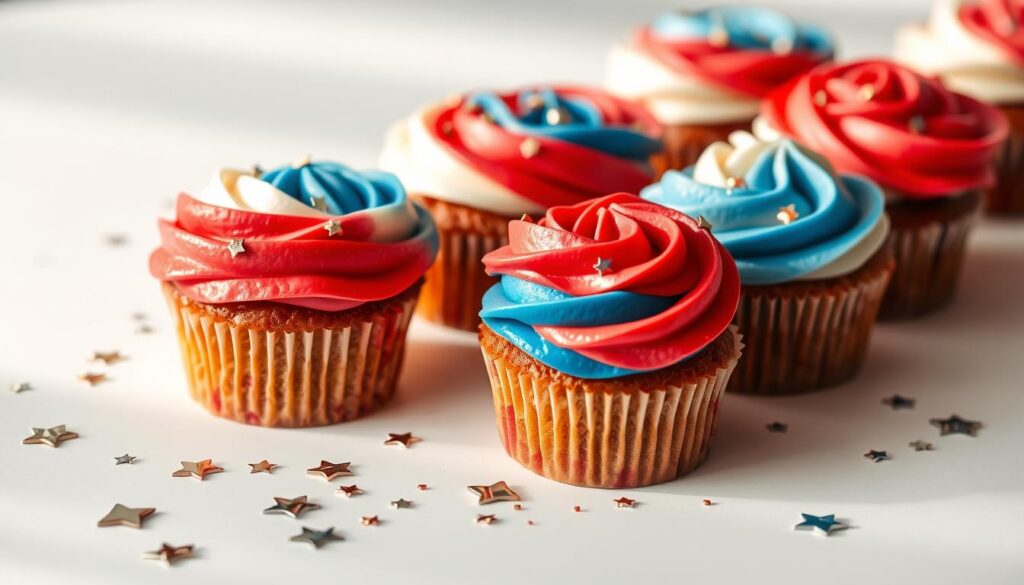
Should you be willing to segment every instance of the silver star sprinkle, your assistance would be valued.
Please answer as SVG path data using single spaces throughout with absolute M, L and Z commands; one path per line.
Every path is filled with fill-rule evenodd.
M 945 419 L 936 418 L 930 419 L 929 423 L 940 429 L 940 436 L 952 434 L 965 434 L 974 438 L 978 430 L 983 426 L 981 422 L 964 419 L 954 414 Z
M 283 514 L 293 518 L 297 518 L 307 511 L 317 510 L 322 507 L 318 504 L 308 502 L 308 497 L 304 495 L 293 499 L 274 497 L 275 505 L 263 510 L 263 514 Z
M 334 534 L 334 527 L 330 527 L 324 530 L 317 530 L 306 527 L 302 527 L 302 533 L 291 537 L 290 540 L 296 542 L 308 542 L 318 549 L 330 542 L 344 540 L 339 536 Z
M 233 258 L 242 253 L 246 252 L 243 239 L 232 239 L 228 244 L 227 248 Z
M 405 509 L 412 508 L 414 502 L 399 498 L 401 499 L 394 501 L 390 502 L 391 506 L 397 509 Z
M 121 456 L 115 457 L 115 465 L 129 464 L 133 464 L 137 457 L 129 455 L 127 453 Z
M 612 264 L 612 260 L 610 259 L 598 257 L 598 258 L 593 267 L 596 272 L 601 276 L 604 276 L 605 272 L 610 271 Z
M 328 237 L 332 237 L 338 234 L 342 233 L 341 225 L 339 220 L 335 219 L 331 219 L 325 223 L 324 228 L 328 233 Z

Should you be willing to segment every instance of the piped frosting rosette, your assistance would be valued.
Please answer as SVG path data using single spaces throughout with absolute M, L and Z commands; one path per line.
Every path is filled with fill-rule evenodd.
M 825 157 L 841 171 L 865 175 L 884 187 L 897 190 L 901 196 L 920 198 L 952 195 L 963 191 L 987 186 L 992 180 L 992 160 L 1008 131 L 1007 120 L 997 109 L 947 89 L 936 79 L 923 76 L 903 66 L 887 61 L 867 60 L 817 68 L 772 93 L 762 104 L 763 123 L 758 131 L 769 128 L 795 139 Z
M 568 87 L 539 87 L 504 93 L 485 91 L 472 93 L 419 111 L 390 130 L 380 166 L 397 174 L 411 193 L 416 193 L 508 216 L 541 212 L 555 205 L 571 205 L 615 190 L 636 191 L 652 180 L 651 156 L 660 151 L 661 127 L 642 107 L 595 89 Z
M 589 379 L 603 379 L 650 371 L 674 365 L 701 351 L 729 326 L 738 304 L 739 280 L 735 264 L 722 245 L 693 219 L 677 211 L 646 202 L 633 195 L 619 193 L 571 206 L 551 208 L 537 223 L 525 219 L 509 222 L 510 244 L 484 257 L 487 272 L 502 279 L 485 294 L 481 316 L 485 324 L 524 352 L 543 363 L 566 374 Z
M 611 55 L 606 85 L 615 94 L 643 101 L 664 123 L 721 123 L 753 118 L 757 113 L 758 101 L 779 85 L 832 58 L 834 49 L 830 38 L 821 28 L 796 22 L 774 10 L 757 7 L 716 7 L 693 12 L 681 11 L 666 13 L 635 32 L 631 42 L 614 47 Z
M 196 301 L 213 304 L 259 301 L 271 301 L 336 312 L 397 295 L 417 282 L 432 262 L 438 247 L 436 230 L 427 212 L 406 199 L 406 192 L 395 176 L 381 172 L 356 172 L 340 164 L 328 162 L 304 162 L 296 166 L 278 168 L 261 175 L 227 169 L 220 171 L 199 198 L 183 193 L 177 197 L 176 220 L 160 220 L 161 245 L 150 257 L 150 271 L 156 278 L 174 283 L 181 293 Z
M 789 140 L 764 141 L 746 132 L 734 132 L 729 143 L 719 142 L 709 147 L 694 166 L 684 171 L 669 171 L 659 182 L 644 189 L 640 194 L 644 199 L 693 215 L 703 216 L 713 225 L 712 232 L 735 259 L 743 283 L 749 285 L 773 284 L 797 280 L 814 280 L 838 277 L 852 272 L 861 266 L 884 244 L 889 228 L 884 211 L 884 197 L 872 182 L 856 176 L 837 176 L 827 162 Z

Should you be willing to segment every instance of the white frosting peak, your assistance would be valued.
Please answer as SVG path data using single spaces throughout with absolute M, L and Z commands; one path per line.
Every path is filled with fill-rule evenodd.
M 198 197 L 202 202 L 226 208 L 272 214 L 313 217 L 330 217 L 330 215 L 313 208 L 289 196 L 270 184 L 255 177 L 248 172 L 231 169 L 220 169 Z

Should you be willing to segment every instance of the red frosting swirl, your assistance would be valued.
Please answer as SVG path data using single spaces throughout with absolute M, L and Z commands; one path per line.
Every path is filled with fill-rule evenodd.
M 703 349 L 729 326 L 739 301 L 739 276 L 734 260 L 721 244 L 687 215 L 623 192 L 568 207 L 554 207 L 537 223 L 516 220 L 509 223 L 509 244 L 483 257 L 487 273 L 508 275 L 578 297 L 616 291 L 677 298 L 668 309 L 640 320 L 592 326 L 536 325 L 533 329 L 549 342 L 605 364 L 635 370 L 649 370 L 668 366 Z
M 985 40 L 1001 50 L 1020 65 L 1024 66 L 1024 16 L 1024 0 L 981 0 L 962 3 L 958 12 L 960 20 L 969 31 Z
M 869 60 L 819 67 L 772 93 L 762 104 L 762 112 L 769 125 L 803 143 L 827 158 L 841 171 L 864 175 L 904 196 L 922 198 L 945 196 L 988 185 L 992 179 L 992 160 L 1009 129 L 1006 119 L 997 109 L 947 89 L 936 79 L 923 76 L 903 66 L 887 61 Z
M 653 173 L 646 160 L 641 162 L 552 136 L 512 132 L 492 120 L 481 108 L 469 106 L 464 97 L 447 106 L 433 111 L 423 120 L 434 138 L 459 160 L 496 182 L 544 207 L 573 204 L 605 194 L 610 190 L 626 190 L 636 192 L 653 181 Z M 603 127 L 619 127 L 660 139 L 662 127 L 642 106 L 595 89 L 574 87 L 553 87 L 559 98 L 582 98 L 601 113 Z M 524 90 L 496 94 L 518 119 L 529 114 L 528 106 L 519 99 Z M 524 140 L 532 140 L 536 147 L 532 152 L 524 149 Z

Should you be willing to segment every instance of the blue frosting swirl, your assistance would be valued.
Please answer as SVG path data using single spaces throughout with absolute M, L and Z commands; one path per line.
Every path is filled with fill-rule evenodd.
M 823 29 L 812 25 L 797 23 L 778 11 L 761 7 L 715 7 L 692 12 L 668 12 L 655 19 L 650 26 L 651 32 L 660 37 L 683 39 L 707 39 L 716 34 L 725 33 L 729 48 L 759 50 L 773 50 L 781 45 L 792 51 L 806 51 L 829 56 L 833 55 L 834 47 L 831 38 Z
M 390 173 L 373 171 L 357 172 L 339 163 L 318 161 L 296 166 L 283 166 L 267 171 L 261 175 L 260 179 L 272 185 L 289 196 L 305 204 L 334 215 L 342 215 L 364 210 L 406 205 L 406 193 L 396 176 Z
M 713 226 L 712 233 L 728 250 L 736 261 L 743 285 L 772 284 L 796 280 L 837 260 L 861 243 L 883 219 L 884 198 L 879 188 L 869 180 L 849 175 L 838 176 L 791 141 L 785 139 L 762 154 L 744 176 L 745 186 L 731 190 L 698 182 L 693 177 L 694 168 L 666 173 L 660 181 L 643 189 L 640 197 L 694 216 L 703 215 Z M 799 217 L 787 225 L 776 219 L 780 209 L 792 204 Z
M 606 125 L 600 109 L 585 97 L 563 95 L 551 89 L 540 89 L 520 92 L 518 96 L 518 116 L 498 94 L 491 92 L 480 92 L 470 95 L 466 103 L 479 107 L 497 124 L 509 132 L 522 135 L 544 137 L 561 140 L 604 152 L 610 155 L 646 164 L 651 156 L 662 148 L 660 141 L 624 126 Z M 549 119 L 548 114 L 551 110 L 558 113 L 557 119 Z

